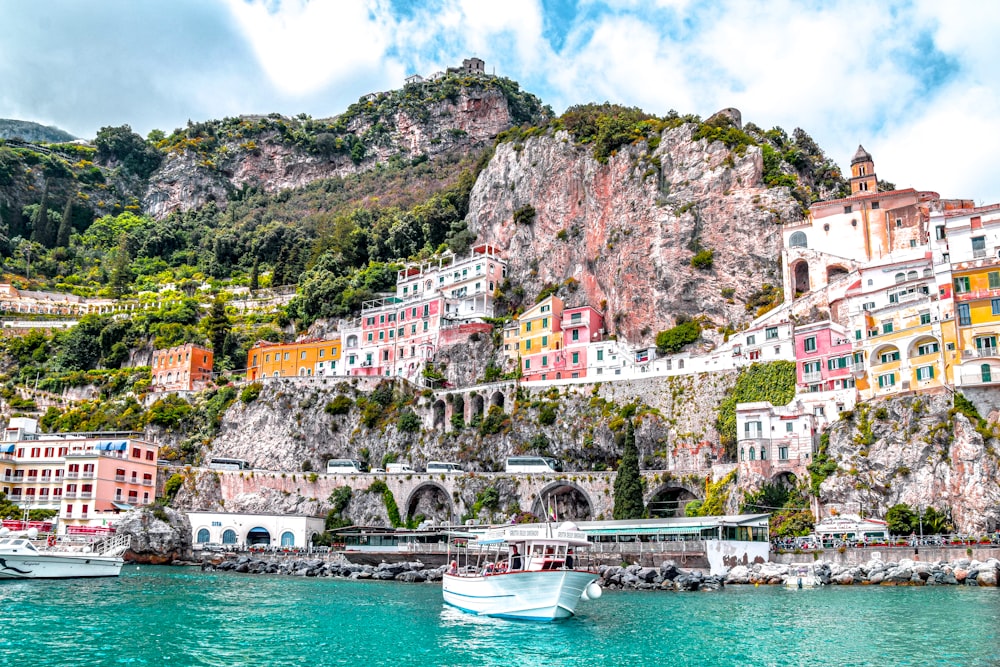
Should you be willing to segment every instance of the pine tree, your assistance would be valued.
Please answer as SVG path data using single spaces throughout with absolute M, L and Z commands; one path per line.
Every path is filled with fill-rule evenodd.
M 72 230 L 72 208 L 73 200 L 72 196 L 67 199 L 66 205 L 62 214 L 62 219 L 58 228 L 55 243 L 55 247 L 68 247 Z
M 214 354 L 214 363 L 217 369 L 223 361 L 227 338 L 231 329 L 231 323 L 225 311 L 225 302 L 221 296 L 217 296 L 213 303 L 211 310 L 206 322 L 206 328 Z
M 46 184 L 43 192 L 40 204 L 32 220 L 32 231 L 31 240 L 42 245 L 47 246 L 47 242 L 50 234 L 48 229 L 49 225 L 47 203 L 48 189 Z
M 289 252 L 287 246 L 282 246 L 280 250 L 275 264 L 272 271 L 272 287 L 284 286 L 289 268 Z
M 256 292 L 259 288 L 259 257 L 255 255 L 253 261 L 251 271 L 249 288 L 251 292 Z
M 614 484 L 614 500 L 613 517 L 617 520 L 644 518 L 645 513 L 641 475 L 639 471 L 638 452 L 635 440 L 634 427 L 630 418 L 626 423 L 626 429 L 624 441 L 624 451 Z
M 131 260 L 128 248 L 128 238 L 126 234 L 122 234 L 119 239 L 119 244 L 114 254 L 110 282 L 112 289 L 117 297 L 121 297 L 129 288 L 133 279 L 133 274 L 131 268 Z

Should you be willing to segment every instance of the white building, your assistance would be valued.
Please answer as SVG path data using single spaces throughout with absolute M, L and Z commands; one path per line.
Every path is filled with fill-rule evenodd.
M 234 545 L 242 547 L 254 545 L 296 547 L 308 546 L 312 543 L 314 536 L 325 531 L 325 522 L 323 517 L 190 511 L 188 515 L 192 529 L 192 543 L 197 549 L 199 545 L 212 544 Z

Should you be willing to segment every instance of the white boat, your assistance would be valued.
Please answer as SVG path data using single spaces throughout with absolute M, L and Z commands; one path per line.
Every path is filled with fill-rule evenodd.
M 786 588 L 791 589 L 799 589 L 814 588 L 822 585 L 809 566 L 799 566 L 797 567 L 791 567 L 785 581 Z
M 603 592 L 597 582 L 597 570 L 584 564 L 589 543 L 584 533 L 573 523 L 567 522 L 557 527 L 551 524 L 521 524 L 492 529 L 477 537 L 466 534 L 464 547 L 452 556 L 450 551 L 450 568 L 444 573 L 442 589 L 445 603 L 478 615 L 548 621 L 572 616 L 579 601 L 599 598 Z
M 73 546 L 54 544 L 38 547 L 27 537 L 7 537 L 0 539 L 0 579 L 70 578 L 119 576 L 124 561 L 122 556 L 130 544 L 130 536 L 122 534 L 92 545 Z

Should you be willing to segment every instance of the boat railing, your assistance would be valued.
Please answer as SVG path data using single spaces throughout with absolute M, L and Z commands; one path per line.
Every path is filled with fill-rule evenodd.
M 94 552 L 104 556 L 121 556 L 131 547 L 131 535 L 126 533 L 121 534 L 116 534 L 94 544 Z

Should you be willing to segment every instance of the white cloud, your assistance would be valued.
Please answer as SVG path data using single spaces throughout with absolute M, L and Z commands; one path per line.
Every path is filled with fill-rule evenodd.
M 309 2 L 305 0 L 286 0 L 275 6 L 263 0 L 228 0 L 228 6 L 239 27 L 250 43 L 260 65 L 274 86 L 285 94 L 302 95 L 314 93 L 343 79 L 349 79 L 360 70 L 375 72 L 381 68 L 390 40 L 390 27 L 373 13 L 374 5 L 351 2 Z

